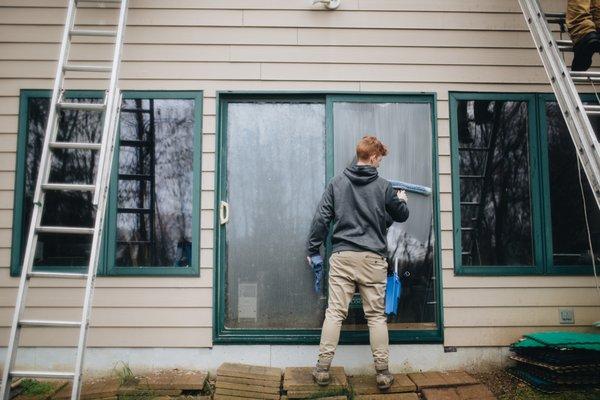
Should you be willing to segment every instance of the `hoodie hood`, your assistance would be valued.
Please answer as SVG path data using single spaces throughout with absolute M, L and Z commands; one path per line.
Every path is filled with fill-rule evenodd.
M 357 165 L 353 164 L 344 170 L 344 175 L 348 177 L 351 182 L 356 185 L 365 185 L 374 181 L 377 179 L 378 175 L 377 169 L 375 167 L 368 165 Z

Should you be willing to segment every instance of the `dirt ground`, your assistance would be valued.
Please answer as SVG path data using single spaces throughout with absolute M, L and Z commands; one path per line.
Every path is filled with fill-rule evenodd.
M 503 370 L 496 370 L 492 372 L 476 374 L 471 374 L 484 384 L 497 396 L 498 400 L 600 400 L 600 389 L 583 392 L 584 391 L 572 391 L 553 394 L 549 394 L 543 393 L 516 379 Z

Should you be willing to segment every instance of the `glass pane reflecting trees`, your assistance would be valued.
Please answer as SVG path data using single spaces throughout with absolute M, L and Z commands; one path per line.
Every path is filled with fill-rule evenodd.
M 584 213 L 584 206 L 581 191 L 575 148 L 557 103 L 553 102 L 546 102 L 545 107 L 547 126 L 550 201 L 551 211 L 553 261 L 554 265 L 591 265 L 591 259 Z M 582 169 L 581 176 L 594 250 L 600 249 L 600 211 L 597 206 L 588 181 Z M 599 131 L 597 118 L 592 120 L 595 131 Z
M 170 99 L 129 99 L 124 101 L 121 117 L 117 214 L 117 234 L 116 266 L 165 266 L 188 267 L 191 261 L 192 230 L 194 131 L 194 101 Z
M 458 139 L 462 257 L 463 265 L 503 266 L 534 265 L 533 249 L 529 155 L 529 126 L 527 101 L 458 100 L 457 105 Z

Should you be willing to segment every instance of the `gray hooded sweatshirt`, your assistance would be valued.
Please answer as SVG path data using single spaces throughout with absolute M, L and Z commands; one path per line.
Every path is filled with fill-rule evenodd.
M 408 219 L 409 211 L 406 202 L 398 198 L 391 184 L 385 179 L 378 176 L 377 169 L 371 166 L 357 165 L 352 165 L 331 180 L 327 186 L 312 221 L 308 243 L 308 255 L 319 254 L 319 247 L 327 238 L 330 222 L 333 221 L 332 232 L 332 241 L 333 251 L 370 251 L 386 257 L 387 253 L 386 233 L 390 223 L 389 218 L 397 222 L 403 222 Z

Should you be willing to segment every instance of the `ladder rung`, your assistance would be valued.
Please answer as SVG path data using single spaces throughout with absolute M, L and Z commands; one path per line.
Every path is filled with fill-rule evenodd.
M 22 326 L 35 327 L 80 327 L 82 322 L 78 321 L 62 321 L 40 320 L 21 320 L 18 324 Z
M 572 40 L 566 39 L 557 39 L 556 42 L 557 45 L 560 46 L 573 46 L 573 44 Z
M 28 275 L 28 277 L 45 278 L 57 278 L 78 279 L 86 279 L 88 275 L 84 273 L 73 273 L 53 272 L 32 271 Z
M 8 373 L 12 377 L 23 377 L 38 378 L 61 379 L 73 379 L 75 374 L 71 372 L 65 372 L 43 371 L 21 371 L 15 370 Z
M 573 44 L 571 40 L 556 40 L 556 43 L 559 50 L 564 51 L 573 51 Z
M 67 64 L 63 67 L 64 71 L 83 72 L 111 72 L 112 70 L 113 69 L 109 66 L 89 65 L 77 65 Z
M 69 32 L 71 36 L 83 36 L 106 37 L 112 37 L 116 36 L 117 31 L 111 30 L 97 30 L 77 29 L 73 29 Z
M 580 83 L 600 82 L 600 72 L 596 71 L 570 71 L 571 79 L 572 77 L 573 82 Z
M 121 3 L 121 0 L 76 0 L 77 3 Z
M 598 71 L 570 71 L 570 73 L 571 77 L 578 78 L 600 78 L 600 72 Z
M 459 147 L 458 151 L 489 151 L 490 148 L 488 147 L 472 147 L 474 148 L 466 147 Z
M 73 110 L 99 111 L 103 111 L 105 108 L 105 103 L 84 103 L 62 102 L 57 102 L 57 106 L 62 109 Z
M 35 230 L 39 233 L 47 233 L 70 234 L 87 234 L 91 235 L 95 232 L 93 228 L 77 227 L 52 226 L 51 226 L 40 226 Z
M 119 145 L 121 147 L 143 147 L 148 146 L 152 143 L 150 141 L 134 140 L 120 140 Z
M 153 211 L 149 209 L 137 208 L 118 208 L 116 213 L 131 214 L 149 214 Z
M 564 13 L 545 13 L 545 17 L 548 23 L 564 24 L 566 20 L 566 14 Z
M 121 112 L 128 113 L 153 113 L 153 110 L 147 109 L 126 108 L 123 108 L 122 107 Z
M 96 150 L 101 150 L 101 143 L 95 143 L 61 142 L 50 142 L 49 147 L 55 149 L 73 149 Z
M 593 110 L 587 111 L 586 109 L 586 114 L 589 116 L 600 116 L 600 110 Z
M 152 175 L 146 174 L 119 174 L 118 177 L 119 180 L 138 180 L 136 181 L 150 180 L 152 177 Z
M 85 184 L 72 184 L 52 183 L 42 184 L 42 190 L 63 191 L 86 191 L 90 192 L 95 190 L 95 185 Z

